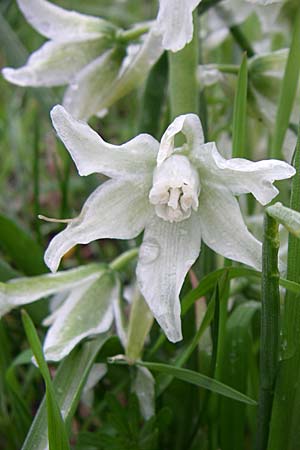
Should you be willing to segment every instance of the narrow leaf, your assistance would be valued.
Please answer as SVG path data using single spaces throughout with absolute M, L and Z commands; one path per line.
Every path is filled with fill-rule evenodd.
M 57 396 L 58 403 L 63 416 L 66 422 L 69 423 L 75 411 L 88 375 L 92 367 L 96 357 L 102 347 L 109 337 L 106 333 L 96 339 L 86 343 L 80 349 L 76 348 L 73 352 L 64 359 L 59 366 L 55 377 L 53 381 L 54 390 Z M 32 424 L 26 439 L 21 450 L 48 450 L 48 443 L 47 418 L 46 409 L 46 399 L 45 396 L 42 402 Z
M 284 75 L 282 82 L 278 107 L 277 112 L 273 139 L 272 141 L 271 156 L 278 159 L 282 159 L 282 148 L 286 132 L 288 127 L 293 106 L 296 96 L 300 70 L 300 60 L 299 56 L 300 52 L 300 10 L 299 10 L 295 19 L 291 45 L 289 52 Z
M 232 134 L 233 141 L 232 146 L 232 157 L 245 157 L 246 133 L 247 102 L 247 85 L 248 81 L 247 62 L 247 55 L 248 54 L 244 53 L 241 65 L 239 70 L 237 82 L 237 87 L 234 102 Z
M 33 323 L 28 314 L 23 309 L 22 314 L 22 318 L 26 334 L 32 350 L 40 370 L 45 382 L 46 388 L 47 409 L 48 423 L 48 430 L 49 450 L 66 450 L 70 449 L 68 439 L 68 437 L 65 426 L 55 395 L 49 370 L 43 354 L 42 348 L 36 331 Z
M 204 375 L 194 371 L 187 369 L 180 368 L 165 364 L 148 362 L 137 362 L 137 365 L 148 368 L 150 370 L 160 372 L 171 375 L 181 380 L 198 386 L 209 390 L 213 392 L 233 399 L 251 405 L 256 405 L 256 401 L 228 386 L 222 383 Z

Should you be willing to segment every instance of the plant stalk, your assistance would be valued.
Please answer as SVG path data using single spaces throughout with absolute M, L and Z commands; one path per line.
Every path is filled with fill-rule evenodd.
M 264 233 L 262 266 L 262 300 L 261 323 L 260 358 L 260 377 L 259 400 L 256 445 L 256 450 L 265 450 L 267 446 L 269 430 L 269 424 L 271 415 L 273 399 L 273 393 L 277 370 L 279 354 L 279 326 L 280 304 L 278 257 L 279 243 L 278 222 L 266 213 L 264 223 Z

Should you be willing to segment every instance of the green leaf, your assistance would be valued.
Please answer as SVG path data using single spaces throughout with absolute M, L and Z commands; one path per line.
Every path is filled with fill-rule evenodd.
M 300 315 L 300 297 L 298 292 L 287 291 L 285 299 L 282 332 L 282 352 L 278 367 L 278 371 L 273 402 L 272 416 L 270 425 L 269 450 L 280 450 L 283 448 L 287 450 L 295 450 L 299 447 L 300 433 L 299 423 L 300 395 L 299 379 L 300 373 L 300 331 L 299 327 Z M 296 284 L 300 283 L 300 240 L 294 236 L 290 234 L 289 238 L 288 257 L 287 278 Z M 292 192 L 290 206 L 293 210 L 300 211 L 300 127 L 299 127 L 297 144 L 296 148 L 294 165 L 296 169 L 296 174 L 293 178 L 292 183 Z
M 11 219 L 0 213 L 0 245 L 19 270 L 28 275 L 37 275 L 46 272 L 47 270 L 43 260 L 43 250 L 37 242 L 25 231 Z
M 289 125 L 290 118 L 296 95 L 300 70 L 300 60 L 299 56 L 300 52 L 300 11 L 299 9 L 295 19 L 291 44 L 285 70 L 284 77 L 282 82 L 278 107 L 276 117 L 274 135 L 272 140 L 271 155 L 273 158 L 282 159 L 282 148 L 286 132 Z
M 103 334 L 96 339 L 85 343 L 80 349 L 76 348 L 73 352 L 64 359 L 59 366 L 55 377 L 53 381 L 53 385 L 57 398 L 59 406 L 65 421 L 69 424 L 73 416 L 81 395 L 82 390 L 84 386 L 88 375 L 92 367 L 96 357 L 102 347 L 109 338 L 108 334 Z M 26 439 L 21 450 L 46 450 L 48 439 L 46 405 L 46 400 L 45 396 L 42 402 L 32 424 Z
M 242 158 L 245 157 L 246 135 L 247 102 L 247 86 L 248 82 L 247 59 L 247 55 L 248 54 L 244 53 L 241 65 L 239 70 L 237 82 L 237 87 L 234 102 L 232 134 L 233 141 L 232 146 L 232 157 L 238 157 Z
M 227 320 L 224 348 L 223 361 L 221 377 L 223 382 L 237 389 L 242 392 L 247 392 L 249 365 L 249 354 L 252 350 L 251 346 L 252 342 L 251 323 L 254 317 L 261 307 L 260 303 L 252 301 L 248 301 L 237 306 Z M 222 398 L 220 402 L 220 410 L 219 414 L 220 424 L 220 440 L 222 450 L 239 450 L 245 448 L 246 409 L 244 404 L 238 403 L 226 398 Z
M 58 361 L 67 355 L 79 342 L 88 337 L 108 332 L 113 322 L 113 307 L 120 294 L 120 284 L 118 279 L 110 272 L 104 272 L 100 277 L 87 286 L 86 284 L 73 290 L 58 311 L 53 324 L 51 326 L 44 342 L 44 349 L 46 360 Z
M 48 431 L 49 450 L 68 450 L 70 449 L 67 432 L 56 398 L 49 370 L 43 354 L 42 348 L 36 331 L 34 325 L 26 311 L 22 310 L 22 318 L 26 334 L 32 350 L 42 375 L 46 386 L 47 417 L 48 419 Z
M 136 364 L 154 371 L 160 372 L 171 375 L 181 380 L 198 386 L 209 390 L 213 392 L 244 403 L 251 405 L 256 405 L 256 401 L 228 386 L 218 381 L 197 372 L 187 369 L 180 368 L 165 364 L 141 361 L 136 363 Z

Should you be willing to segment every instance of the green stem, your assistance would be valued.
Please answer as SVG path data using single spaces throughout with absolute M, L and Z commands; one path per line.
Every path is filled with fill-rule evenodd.
M 33 174 L 33 181 L 34 211 L 35 227 L 38 241 L 41 242 L 40 222 L 38 219 L 38 215 L 40 212 L 40 178 L 39 174 L 40 166 L 39 168 L 40 156 L 40 123 L 38 119 L 39 111 L 38 105 L 36 106 L 33 114 L 34 118 L 34 131 L 33 154 L 33 168 L 32 166 Z
M 136 290 L 133 300 L 132 306 L 130 314 L 128 333 L 128 341 L 126 349 L 126 355 L 129 359 L 134 361 L 140 358 L 142 354 L 145 340 L 150 330 L 153 323 L 153 316 L 140 292 Z
M 192 41 L 180 51 L 175 53 L 169 51 L 169 66 L 170 88 L 171 119 L 186 113 L 198 113 L 198 85 L 196 76 L 198 63 L 199 49 L 198 29 L 197 25 L 198 19 L 196 12 L 194 12 L 194 35 Z
M 139 249 L 138 248 L 134 248 L 125 252 L 118 257 L 113 261 L 110 264 L 110 269 L 116 271 L 120 271 L 124 269 L 130 262 L 138 256 Z
M 231 74 L 235 74 L 236 76 L 239 72 L 240 68 L 240 66 L 232 64 L 217 64 L 216 66 L 219 71 L 223 73 Z
M 287 290 L 285 301 L 283 328 L 282 353 L 280 362 L 273 403 L 272 419 L 270 425 L 269 450 L 297 450 L 299 447 L 300 435 L 299 418 L 300 398 L 300 387 L 299 383 L 300 371 L 300 307 L 299 296 Z M 289 239 L 287 279 L 296 282 L 300 283 L 300 239 L 290 234 Z M 295 161 L 294 165 L 297 172 L 293 179 L 291 200 L 290 207 L 296 211 L 300 211 L 300 128 L 299 126 L 298 139 L 295 155 Z
M 279 281 L 278 258 L 279 243 L 278 222 L 266 213 L 264 225 L 263 258 L 262 277 L 262 300 L 261 323 L 260 354 L 260 377 L 259 400 L 256 445 L 256 450 L 265 450 L 268 442 L 269 426 L 273 400 L 273 393 L 277 369 L 279 353 L 279 324 L 280 304 Z
M 230 26 L 230 31 L 237 44 L 238 44 L 241 49 L 241 50 L 246 52 L 249 58 L 254 56 L 255 52 L 247 38 L 241 30 L 239 26 L 235 25 L 231 27 Z
M 137 27 L 129 30 L 123 31 L 120 32 L 117 36 L 118 43 L 119 42 L 123 43 L 127 43 L 129 42 L 137 39 L 141 36 L 149 31 L 149 26 L 143 26 L 141 27 Z

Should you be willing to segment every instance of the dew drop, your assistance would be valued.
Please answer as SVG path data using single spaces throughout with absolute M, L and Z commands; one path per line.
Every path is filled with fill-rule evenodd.
M 149 264 L 153 262 L 158 258 L 160 251 L 160 247 L 158 243 L 155 239 L 151 239 L 144 242 L 142 246 L 141 245 L 140 253 L 139 257 L 141 262 L 144 264 Z

